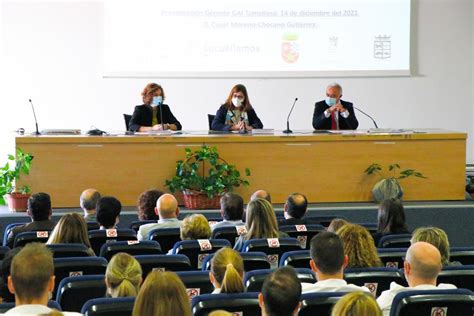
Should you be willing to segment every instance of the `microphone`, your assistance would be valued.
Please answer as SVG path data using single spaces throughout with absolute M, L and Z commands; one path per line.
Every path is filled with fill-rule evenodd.
M 366 116 L 371 119 L 373 123 L 375 126 L 375 128 L 378 128 L 378 126 L 376 122 L 371 116 L 360 109 L 354 106 L 352 107 L 357 110 L 358 110 L 358 111 Z
M 166 130 L 164 128 L 163 118 L 162 111 L 162 103 L 161 101 L 159 105 L 158 105 L 160 112 L 160 118 L 162 129 L 162 131 Z
M 287 129 L 283 131 L 283 133 L 287 134 L 294 133 L 292 132 L 294 131 L 290 130 L 289 125 L 289 121 L 291 114 L 298 99 L 299 98 L 295 98 L 294 102 L 291 108 L 287 118 Z
M 32 109 L 34 116 L 36 128 L 36 132 L 30 133 L 33 135 L 41 135 L 41 134 L 38 129 L 38 125 L 36 116 L 34 107 L 31 99 L 28 99 L 30 104 L 31 104 Z

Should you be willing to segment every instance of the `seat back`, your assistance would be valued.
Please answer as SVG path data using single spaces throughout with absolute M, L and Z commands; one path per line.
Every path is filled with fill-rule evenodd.
M 450 252 L 450 261 L 459 262 L 464 265 L 474 265 L 474 247 L 451 247 Z
M 156 241 L 160 244 L 163 253 L 167 253 L 169 250 L 173 249 L 173 247 L 177 242 L 181 241 L 180 232 L 180 228 L 158 228 L 150 231 L 148 235 L 148 239 Z
M 89 300 L 97 298 L 101 298 L 105 296 L 106 291 L 105 276 L 103 275 L 85 275 L 87 276 L 66 277 L 59 284 L 56 297 L 56 301 L 61 305 L 64 310 L 72 312 L 80 312 L 84 304 Z
M 132 115 L 127 114 L 123 114 L 123 116 L 127 132 L 129 129 L 129 124 L 132 117 Z
M 305 216 L 305 219 L 310 222 L 312 223 L 319 224 L 325 227 L 328 227 L 333 219 L 335 219 L 335 218 L 347 220 L 347 218 L 343 216 L 329 215 L 319 215 L 317 216 Z
M 128 253 L 132 256 L 139 255 L 153 255 L 162 254 L 161 248 L 158 242 L 154 241 L 144 241 L 131 240 L 127 241 L 119 241 L 112 243 L 107 243 L 102 246 L 100 252 L 100 256 L 104 258 L 109 261 L 114 255 L 120 252 Z
M 46 243 L 49 237 L 51 231 L 45 230 L 43 231 L 33 231 L 23 232 L 16 235 L 14 241 L 14 248 L 18 247 L 22 247 L 27 244 L 33 242 L 37 242 Z
M 246 252 L 240 254 L 243 260 L 244 266 L 244 271 L 250 271 L 264 269 L 270 269 L 270 264 L 268 263 L 266 254 L 262 252 Z M 203 260 L 202 270 L 205 271 L 210 270 L 211 265 L 211 261 L 214 255 L 215 254 L 210 254 Z
M 264 280 L 270 273 L 274 271 L 273 269 L 264 269 L 262 270 L 257 270 L 246 272 L 244 278 L 244 283 L 247 289 L 247 292 L 260 292 L 262 288 Z M 303 283 L 315 283 L 316 279 L 313 273 L 310 269 L 300 268 L 296 269 L 295 268 L 298 279 Z
M 380 258 L 384 266 L 388 268 L 403 268 L 403 265 L 406 254 L 407 248 L 378 248 L 377 251 Z
M 203 294 L 209 294 L 213 292 L 214 288 L 213 284 L 210 282 L 209 275 L 209 271 L 181 271 L 176 273 L 180 278 L 184 284 L 189 298 L 191 299 L 196 296 Z
M 192 307 L 193 316 L 207 316 L 212 310 L 225 310 L 235 315 L 254 316 L 261 316 L 261 310 L 258 301 L 258 293 L 240 293 L 236 294 L 213 294 L 201 295 L 193 298 L 191 303 Z
M 96 230 L 100 229 L 100 224 L 97 222 L 87 222 L 87 229 L 88 231 L 92 230 Z
M 81 314 L 89 316 L 130 316 L 132 315 L 135 298 L 133 297 L 125 297 L 121 298 L 102 298 L 94 299 L 87 301 L 84 305 L 81 310 Z
M 357 224 L 364 227 L 365 228 L 372 234 L 375 234 L 377 232 L 377 228 L 378 224 L 377 223 L 367 222 L 364 222 L 360 223 L 355 223 Z
M 453 290 L 444 290 L 404 291 L 397 294 L 393 300 L 390 312 L 390 316 L 434 315 L 472 315 L 472 311 L 474 310 L 474 296 L 469 290 L 463 289 L 457 289 Z
M 267 239 L 255 239 L 249 240 L 245 242 L 243 248 L 243 252 L 249 252 L 254 251 L 263 252 L 267 254 L 267 259 L 270 264 L 270 268 L 276 268 L 283 253 L 290 251 L 301 250 L 300 244 L 298 240 L 294 238 L 271 238 Z
M 149 272 L 154 270 L 169 271 L 175 271 L 173 272 L 182 271 L 188 271 L 192 270 L 191 264 L 188 257 L 184 255 L 138 255 L 134 258 L 141 264 L 143 276 L 143 279 L 145 279 Z
M 302 294 L 301 301 L 301 308 L 297 316 L 314 316 L 312 315 L 330 316 L 333 307 L 342 296 L 347 293 L 341 292 L 317 292 L 313 293 Z
M 173 250 L 173 254 L 181 254 L 185 255 L 190 259 L 191 265 L 194 269 L 202 269 L 202 264 L 206 256 L 211 253 L 215 253 L 219 249 L 232 246 L 227 240 L 221 239 L 212 239 L 208 240 L 187 240 L 178 242 L 174 245 Z
M 279 230 L 288 234 L 290 237 L 295 238 L 299 241 L 302 249 L 310 249 L 310 242 L 312 238 L 321 232 L 325 230 L 323 226 L 318 224 L 310 225 L 296 225 L 280 226 Z
M 46 246 L 52 251 L 53 255 L 54 258 L 71 257 L 86 257 L 90 256 L 89 251 L 88 253 L 89 249 L 86 245 L 82 244 L 51 244 Z
M 207 114 L 208 120 L 209 131 L 210 130 L 212 130 L 212 123 L 215 117 L 215 115 L 209 114 Z
M 311 268 L 310 265 L 311 256 L 309 250 L 297 250 L 295 251 L 290 251 L 283 254 L 280 260 L 279 266 L 281 267 L 284 266 L 289 265 L 295 268 Z
M 5 246 L 0 246 L 0 261 L 3 260 L 3 259 L 5 256 L 7 252 L 11 250 L 9 247 Z
M 9 236 L 11 231 L 14 227 L 19 226 L 26 224 L 26 222 L 24 223 L 11 223 L 6 226 L 4 230 L 3 241 L 2 245 L 5 246 L 9 245 L 8 244 L 8 236 Z
M 240 235 L 244 235 L 247 231 L 245 225 L 241 225 L 243 226 L 230 226 L 216 227 L 212 232 L 211 239 L 225 239 L 229 241 L 233 248 L 235 244 Z
M 89 239 L 93 250 L 98 256 L 100 253 L 101 246 L 107 243 L 119 241 L 137 240 L 136 234 L 133 230 L 129 229 L 106 229 L 104 230 L 92 230 L 88 232 Z
M 140 226 L 142 225 L 154 223 L 158 223 L 157 222 L 156 220 L 144 220 L 142 221 L 135 221 L 131 223 L 129 228 L 133 230 L 137 233 L 139 229 Z
M 411 234 L 392 234 L 381 237 L 377 246 L 379 248 L 406 248 L 410 247 L 411 243 L 410 241 L 412 236 Z
M 398 269 L 392 268 L 350 268 L 344 270 L 344 279 L 350 284 L 354 284 L 359 286 L 363 286 L 367 287 L 370 291 L 374 298 L 378 297 L 384 291 L 389 289 L 391 281 L 401 285 L 407 285 L 403 275 Z
M 450 266 L 444 267 L 438 276 L 437 280 L 438 284 L 441 283 L 446 283 L 453 284 L 457 287 L 460 288 L 470 289 L 468 290 L 474 291 L 474 265 L 468 265 L 466 266 Z

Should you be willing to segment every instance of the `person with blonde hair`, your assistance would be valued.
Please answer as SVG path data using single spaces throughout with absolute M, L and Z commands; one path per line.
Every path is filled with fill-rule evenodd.
M 336 233 L 338 229 L 339 229 L 345 225 L 349 224 L 349 222 L 344 219 L 338 218 L 334 218 L 330 223 L 326 230 L 326 231 Z
M 436 227 L 420 227 L 415 230 L 412 235 L 411 243 L 422 241 L 429 243 L 436 247 L 439 251 L 441 255 L 441 261 L 443 266 L 454 265 L 460 265 L 460 262 L 450 262 L 450 246 L 447 234 L 443 229 Z
M 171 272 L 151 271 L 145 280 L 135 301 L 133 312 L 133 316 L 160 316 L 169 315 L 192 316 L 191 308 L 188 296 L 184 285 L 180 278 L 175 273 Z
M 180 234 L 181 240 L 187 240 L 208 239 L 211 237 L 211 229 L 209 223 L 207 219 L 204 215 L 200 214 L 195 214 L 188 216 L 182 221 L 180 229 Z
M 381 267 L 382 263 L 379 257 L 372 237 L 369 231 L 365 228 L 356 224 L 347 224 L 340 228 L 336 233 L 341 239 L 343 243 L 344 252 L 348 257 L 348 263 L 347 267 L 352 268 L 360 268 Z
M 90 256 L 95 256 L 95 254 L 91 247 L 91 245 L 88 236 L 87 226 L 86 222 L 83 217 L 76 213 L 70 213 L 62 216 L 53 230 L 46 244 L 67 244 L 71 243 L 78 244 L 82 244 L 88 247 L 88 251 L 87 251 Z
M 331 316 L 350 316 L 354 315 L 375 316 L 382 316 L 382 312 L 375 299 L 369 294 L 362 292 L 353 292 L 343 296 L 334 306 L 332 310 Z
M 134 297 L 138 294 L 142 280 L 142 269 L 140 263 L 132 256 L 126 253 L 118 253 L 113 256 L 107 266 L 105 277 L 105 281 L 107 288 L 106 296 L 115 298 L 120 297 Z
M 211 270 L 209 274 L 210 280 L 215 288 L 212 294 L 225 293 L 241 293 L 245 291 L 245 288 L 243 283 L 244 269 L 243 259 L 237 251 L 229 248 L 222 248 L 215 253 L 211 261 Z
M 288 234 L 279 231 L 275 214 L 272 204 L 266 200 L 261 198 L 253 199 L 248 203 L 246 213 L 246 225 L 247 233 L 240 236 L 234 247 L 234 250 L 241 251 L 245 242 L 251 239 L 274 238 L 280 238 L 289 237 Z

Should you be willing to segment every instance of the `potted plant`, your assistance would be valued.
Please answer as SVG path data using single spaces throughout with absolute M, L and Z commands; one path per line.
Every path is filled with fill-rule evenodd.
M 176 174 L 172 179 L 166 180 L 165 184 L 172 193 L 178 191 L 183 192 L 185 208 L 199 209 L 212 208 L 220 208 L 219 199 L 223 193 L 232 191 L 234 187 L 244 186 L 248 186 L 249 182 L 241 177 L 241 173 L 237 170 L 235 166 L 229 164 L 219 156 L 217 148 L 204 145 L 201 148 L 193 152 L 190 148 L 185 148 L 185 160 L 178 160 L 176 166 Z M 246 176 L 250 176 L 250 170 L 246 167 L 245 172 Z
M 474 175 L 467 175 L 466 178 L 466 190 L 473 198 L 474 196 Z
M 372 190 L 372 194 L 375 201 L 379 203 L 386 199 L 394 198 L 401 199 L 403 196 L 403 190 L 400 184 L 399 180 L 407 178 L 411 176 L 422 178 L 427 178 L 422 173 L 415 170 L 411 169 L 400 170 L 401 168 L 399 164 L 392 164 L 387 167 L 390 173 L 388 177 L 383 174 L 381 165 L 377 163 L 373 163 L 364 171 L 367 175 L 378 174 L 381 178 L 374 186 Z
M 16 180 L 20 179 L 20 174 L 29 174 L 33 157 L 30 153 L 24 153 L 19 147 L 17 150 L 16 158 L 12 155 L 8 155 L 8 160 L 4 167 L 0 169 L 0 205 L 5 205 L 8 201 L 9 209 L 13 212 L 17 212 L 26 211 L 28 198 L 30 197 L 30 188 L 25 185 L 19 188 L 15 186 Z

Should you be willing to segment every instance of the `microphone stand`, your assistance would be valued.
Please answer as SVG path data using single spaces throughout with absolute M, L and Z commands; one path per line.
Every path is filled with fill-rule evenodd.
M 294 133 L 292 132 L 294 131 L 290 130 L 289 125 L 289 119 L 296 103 L 298 99 L 299 98 L 295 98 L 294 102 L 291 108 L 287 118 L 287 129 L 283 131 L 283 133 L 287 134 Z
M 354 108 L 366 116 L 371 119 L 376 129 L 377 127 L 378 129 L 378 126 L 376 122 L 371 116 L 360 109 L 354 106 L 352 107 Z
M 29 99 L 29 102 L 31 105 L 34 116 L 36 128 L 36 131 L 30 134 L 35 135 L 41 135 L 41 133 L 39 132 L 37 120 L 34 107 L 31 99 Z

